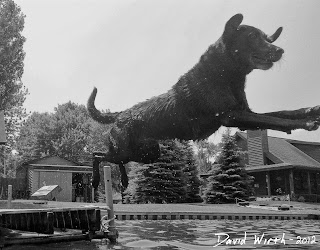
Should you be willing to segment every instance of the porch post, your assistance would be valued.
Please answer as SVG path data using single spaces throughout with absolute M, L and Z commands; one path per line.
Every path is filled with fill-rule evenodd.
M 268 170 L 266 173 L 267 190 L 268 196 L 269 198 L 271 196 L 271 192 L 270 179 L 270 173 Z
M 290 169 L 289 172 L 289 182 L 290 192 L 290 196 L 291 198 L 292 194 L 294 194 L 294 182 L 293 173 L 293 169 Z
M 307 175 L 308 187 L 308 194 L 311 194 L 311 182 L 310 175 L 310 171 L 307 171 Z
M 95 199 L 95 194 L 94 189 L 91 185 L 91 202 L 94 203 L 95 202 L 94 197 Z

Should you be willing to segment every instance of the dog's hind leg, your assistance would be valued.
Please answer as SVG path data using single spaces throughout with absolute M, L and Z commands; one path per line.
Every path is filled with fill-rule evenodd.
M 99 201 L 96 199 L 97 195 L 98 187 L 100 182 L 100 178 L 99 167 L 101 160 L 99 157 L 95 157 L 94 155 L 93 160 L 93 171 L 92 186 L 94 189 L 94 197 L 92 197 L 94 201 Z
M 122 185 L 121 189 L 122 189 L 121 191 L 123 192 L 128 186 L 128 178 L 125 166 L 123 163 L 120 163 L 119 166 L 119 168 L 121 176 L 121 187 Z
M 94 152 L 93 155 L 93 176 L 92 185 L 96 192 L 100 182 L 100 164 L 102 161 L 111 162 L 113 162 L 109 159 L 111 159 L 108 154 L 109 153 L 99 152 Z M 124 191 L 127 188 L 128 184 L 128 178 L 124 163 L 122 162 L 118 164 L 121 176 L 121 184 Z

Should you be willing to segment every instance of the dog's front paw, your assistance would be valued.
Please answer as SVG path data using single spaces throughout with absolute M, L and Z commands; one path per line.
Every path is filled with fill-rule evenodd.
M 318 119 L 320 119 L 320 105 L 313 107 L 307 109 L 306 111 L 306 115 L 311 117 L 318 116 Z
M 320 122 L 319 117 L 318 119 L 314 121 L 310 121 L 306 122 L 306 129 L 309 131 L 313 131 L 318 129 L 319 127 Z

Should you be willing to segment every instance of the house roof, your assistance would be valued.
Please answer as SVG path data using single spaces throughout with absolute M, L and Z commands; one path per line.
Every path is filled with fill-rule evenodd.
M 27 165 L 34 166 L 43 166 L 52 167 L 56 166 L 57 167 L 66 166 L 70 167 L 75 166 L 83 166 L 85 165 L 69 160 L 68 160 L 58 156 L 47 156 L 43 157 L 27 161 L 18 166 L 18 169 L 22 167 Z
M 63 171 L 76 172 L 80 173 L 81 172 L 92 172 L 92 167 L 90 166 L 77 166 L 61 165 L 57 165 L 39 164 L 29 164 L 27 165 L 33 167 L 34 170 L 49 171 Z
M 314 158 L 310 156 L 313 154 L 306 154 L 309 152 L 304 152 L 294 145 L 300 144 L 313 146 L 319 148 L 319 154 L 320 152 L 320 143 L 314 142 L 307 142 L 303 141 L 293 140 L 282 138 L 268 136 L 268 142 L 269 152 L 267 152 L 267 157 L 271 159 L 275 164 L 271 165 L 276 168 L 283 167 L 280 163 L 288 164 L 284 166 L 300 166 L 316 168 L 320 168 L 320 161 L 318 161 L 316 157 Z M 247 134 L 243 132 L 237 132 L 238 136 L 246 141 L 247 139 Z M 250 168 L 255 169 L 252 167 L 248 167 Z M 271 166 L 268 165 L 270 169 Z M 264 166 L 259 166 L 260 168 Z
M 316 166 L 320 168 L 320 162 L 317 161 L 290 143 L 285 139 L 273 137 L 268 137 L 269 152 L 279 159 L 283 162 L 285 163 L 289 163 L 295 165 L 312 166 Z

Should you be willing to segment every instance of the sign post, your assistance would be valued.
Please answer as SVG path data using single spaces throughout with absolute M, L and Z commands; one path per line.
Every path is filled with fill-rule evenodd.
M 4 110 L 0 110 L 0 145 L 4 145 L 6 142 L 6 134 L 5 129 L 4 114 Z
M 12 208 L 12 185 L 8 185 L 8 197 L 7 204 L 7 208 L 10 209 Z
M 0 110 L 0 145 L 5 145 L 6 143 L 6 134 L 5 127 L 4 114 L 4 110 Z M 3 173 L 4 177 L 6 177 L 5 154 L 5 146 L 3 146 L 3 160 L 2 158 L 3 166 Z

